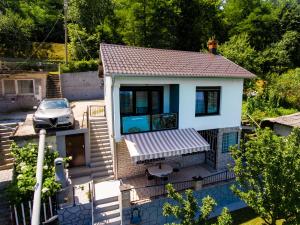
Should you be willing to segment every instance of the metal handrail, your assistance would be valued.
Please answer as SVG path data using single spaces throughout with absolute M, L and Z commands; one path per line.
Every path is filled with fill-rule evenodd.
M 231 180 L 233 180 L 235 177 L 234 173 L 230 171 L 226 170 L 218 173 L 203 177 L 199 176 L 194 178 L 196 179 L 181 181 L 171 183 L 177 191 L 182 191 L 188 189 L 192 187 L 192 182 L 196 181 L 197 180 L 201 180 L 203 186 L 208 186 L 214 184 Z M 150 189 L 154 189 L 156 193 L 148 197 L 156 197 L 163 196 L 167 194 L 165 187 L 166 184 L 158 184 L 154 185 L 150 185 L 138 187 L 133 187 L 126 190 L 129 191 L 133 193 L 145 189 L 149 191 L 150 193 Z M 131 202 L 135 202 L 144 199 L 135 199 L 135 195 L 131 201 Z
M 36 182 L 34 194 L 33 205 L 32 216 L 31 221 L 31 225 L 38 225 L 40 224 L 40 220 L 41 200 L 41 194 L 42 186 L 43 172 L 44 154 L 45 146 L 46 130 L 42 129 L 39 134 L 39 138 L 38 155 L 36 171 Z

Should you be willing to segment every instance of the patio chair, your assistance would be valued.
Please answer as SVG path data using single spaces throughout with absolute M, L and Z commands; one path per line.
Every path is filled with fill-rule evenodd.
M 147 168 L 145 171 L 145 174 L 148 180 L 153 180 L 154 179 L 154 175 L 153 177 L 149 172 Z

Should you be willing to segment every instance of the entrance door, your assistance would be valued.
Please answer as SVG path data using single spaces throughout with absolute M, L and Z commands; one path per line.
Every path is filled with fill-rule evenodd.
M 65 137 L 66 147 L 66 151 L 67 157 L 71 156 L 72 158 L 72 160 L 68 163 L 70 163 L 70 167 L 81 166 L 85 166 L 85 151 L 84 138 L 84 134 L 76 134 L 74 135 L 69 135 Z

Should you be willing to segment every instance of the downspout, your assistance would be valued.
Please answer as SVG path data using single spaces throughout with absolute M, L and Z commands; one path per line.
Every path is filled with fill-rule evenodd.
M 32 216 L 31 221 L 31 225 L 39 225 L 40 223 L 40 219 L 41 199 L 42 182 L 43 176 L 43 170 L 44 156 L 45 142 L 46 130 L 42 129 L 39 134 L 39 138 L 38 155 L 36 173 L 36 182 L 34 196 L 33 203 Z

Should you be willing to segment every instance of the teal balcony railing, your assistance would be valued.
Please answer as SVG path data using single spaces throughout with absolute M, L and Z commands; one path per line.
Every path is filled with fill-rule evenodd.
M 161 114 L 148 115 L 130 116 L 125 116 L 121 117 L 121 134 L 139 133 L 144 132 L 157 131 L 173 129 L 177 129 L 178 127 L 178 122 L 177 113 L 165 113 Z

